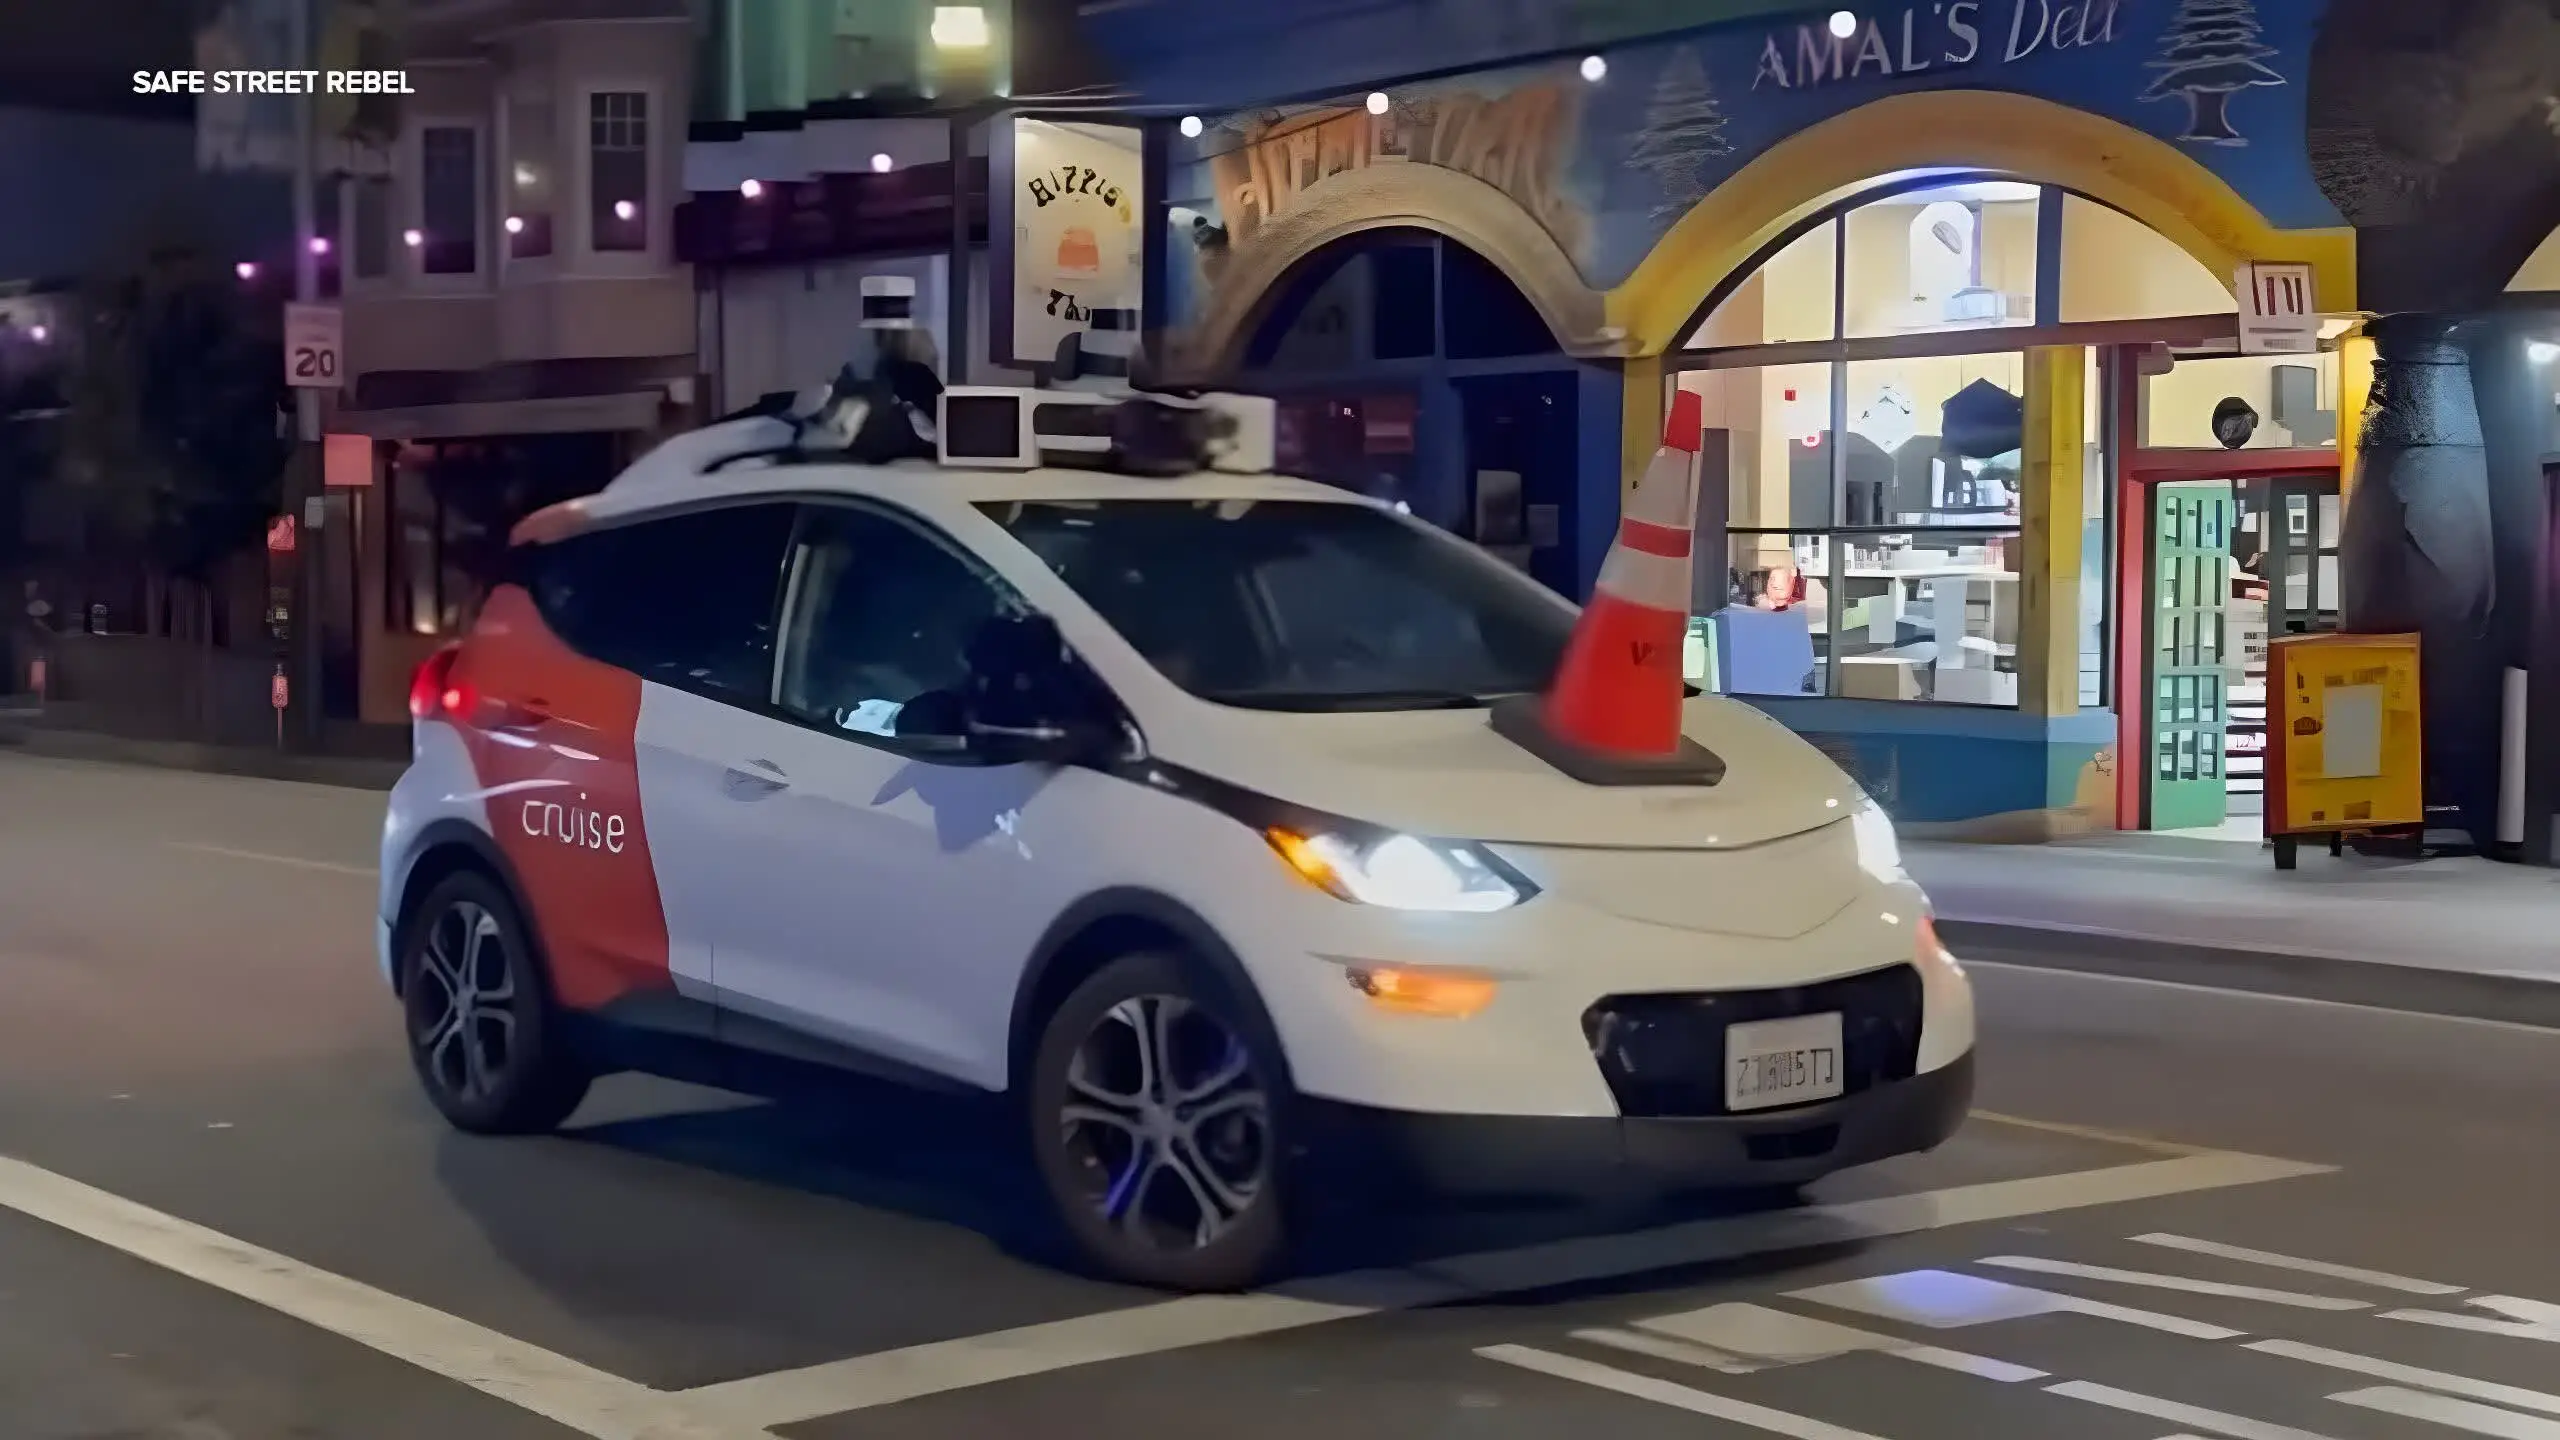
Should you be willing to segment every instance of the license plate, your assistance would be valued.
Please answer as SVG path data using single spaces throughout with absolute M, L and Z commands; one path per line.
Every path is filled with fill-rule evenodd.
M 1736 1024 L 1727 1027 L 1725 1043 L 1725 1101 L 1728 1112 L 1740 1112 L 1839 1097 L 1843 1092 L 1842 1016 L 1836 1012 L 1818 1015 Z

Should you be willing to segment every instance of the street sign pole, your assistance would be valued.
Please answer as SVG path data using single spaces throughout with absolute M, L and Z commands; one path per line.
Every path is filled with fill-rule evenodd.
M 296 599 L 291 624 L 289 672 L 298 668 L 300 684 L 286 687 L 300 692 L 301 739 L 316 748 L 322 734 L 321 637 L 318 608 L 322 595 L 317 557 L 298 553 L 294 562 Z M 304 97 L 294 101 L 294 222 L 295 300 L 307 306 L 320 300 L 319 258 L 313 245 L 318 235 L 317 131 L 314 99 Z M 286 513 L 301 513 L 308 496 L 321 494 L 318 453 L 321 430 L 320 391 L 298 385 L 293 389 L 297 421 L 287 476 Z M 314 65 L 317 48 L 316 0 L 292 0 L 287 6 L 292 26 L 290 49 L 302 66 Z M 310 550 L 309 536 L 301 551 Z

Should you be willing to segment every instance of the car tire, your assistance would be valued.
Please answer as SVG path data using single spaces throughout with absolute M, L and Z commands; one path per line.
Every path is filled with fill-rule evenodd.
M 516 903 L 505 887 L 483 872 L 465 870 L 441 880 L 416 909 L 403 931 L 398 960 L 405 1035 L 414 1068 L 433 1105 L 458 1129 L 475 1134 L 524 1134 L 550 1131 L 566 1120 L 584 1098 L 593 1076 L 562 1043 L 545 973 Z
M 1088 1267 L 1111 1279 L 1177 1291 L 1212 1292 L 1243 1289 L 1270 1275 L 1285 1251 L 1288 1230 L 1283 1190 L 1290 1098 L 1276 1039 L 1258 1008 L 1204 978 L 1200 968 L 1173 954 L 1146 951 L 1114 959 L 1074 989 L 1048 1018 L 1033 1048 L 1026 1094 L 1032 1157 L 1064 1237 Z

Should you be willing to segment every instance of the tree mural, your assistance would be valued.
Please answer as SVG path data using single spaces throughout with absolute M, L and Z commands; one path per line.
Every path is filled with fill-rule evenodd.
M 1728 124 L 1698 51 L 1685 45 L 1672 54 L 1654 88 L 1642 128 L 1629 155 L 1629 164 L 1650 174 L 1663 197 L 1653 213 L 1657 218 L 1686 212 L 1710 190 L 1709 163 L 1733 152 L 1725 133 Z
M 2261 28 L 2253 0 L 2182 0 L 2162 41 L 2160 56 L 2149 65 L 2160 74 L 2142 98 L 2149 101 L 2183 97 L 2189 104 L 2189 122 L 2179 137 L 2182 142 L 2234 146 L 2247 144 L 2246 138 L 2233 127 L 2228 114 L 2231 95 L 2251 87 L 2283 85 L 2285 78 L 2262 62 L 2277 52 L 2260 41 Z

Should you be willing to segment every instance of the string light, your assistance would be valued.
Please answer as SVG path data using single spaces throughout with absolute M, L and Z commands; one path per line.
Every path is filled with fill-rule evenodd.
M 750 178 L 743 181 L 739 187 L 739 192 L 745 199 L 752 200 L 759 199 L 765 190 L 760 180 Z

